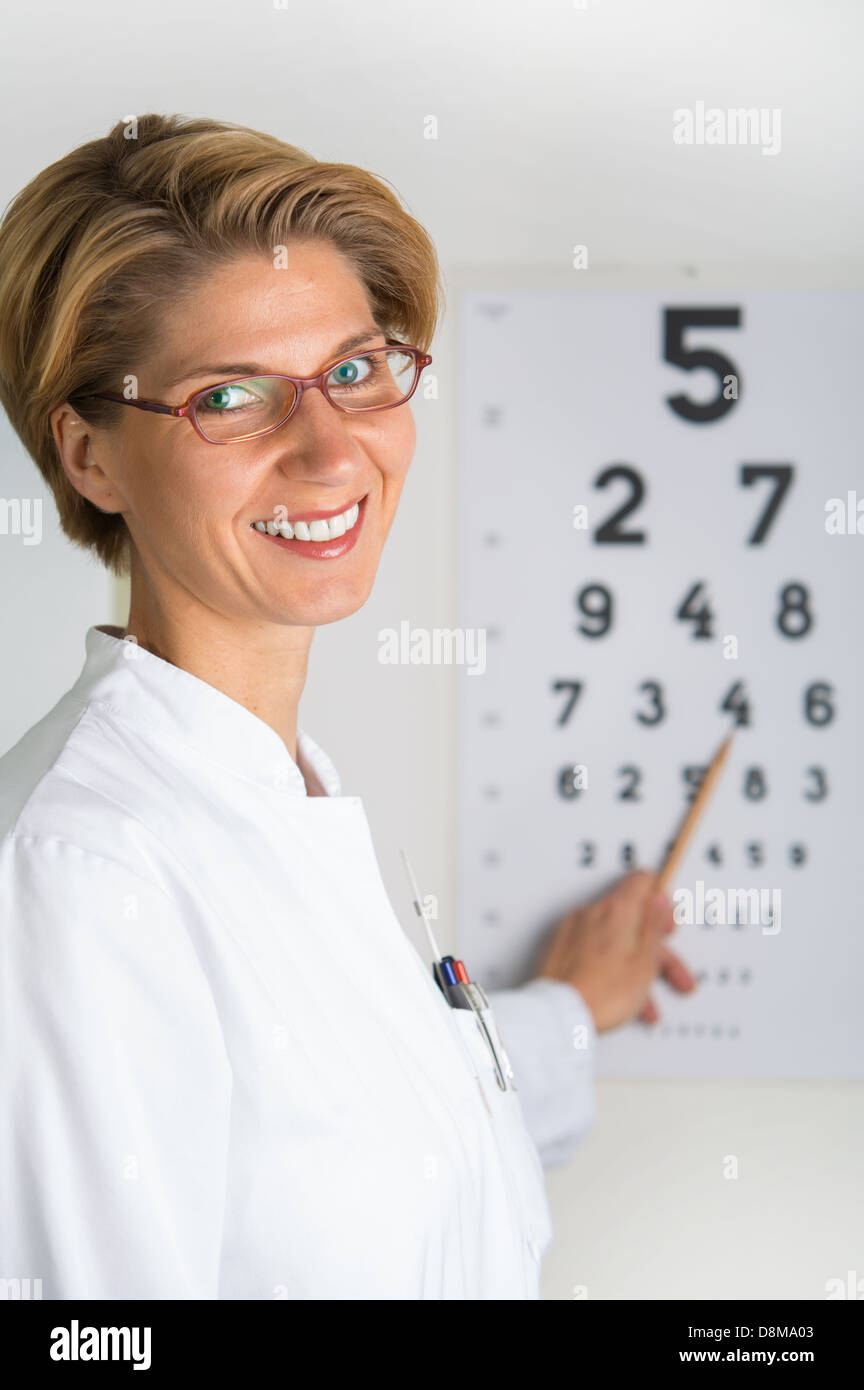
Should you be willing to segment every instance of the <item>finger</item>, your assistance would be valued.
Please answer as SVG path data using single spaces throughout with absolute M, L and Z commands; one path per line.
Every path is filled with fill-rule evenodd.
M 615 885 L 614 891 L 623 899 L 637 903 L 645 903 L 649 896 L 656 876 L 647 870 L 632 870 Z
M 661 972 L 664 947 L 663 910 L 658 904 L 644 912 L 641 920 L 631 960 L 633 978 L 644 980 L 644 987 L 648 989 Z
M 672 904 L 667 895 L 660 893 L 652 893 L 649 897 L 644 910 L 642 924 L 643 929 L 650 934 L 657 934 L 668 935 L 675 927 Z
M 661 947 L 660 973 L 672 987 L 680 992 L 688 992 L 696 987 L 697 981 L 695 977 L 681 958 L 667 947 Z
M 650 996 L 638 1017 L 639 1021 L 649 1024 L 652 1024 L 659 1020 L 660 1015 L 655 1003 Z
M 668 909 L 667 907 L 666 924 L 664 930 L 665 934 L 670 934 L 675 931 L 677 925 L 674 914 L 675 909 L 671 901 L 667 898 Z

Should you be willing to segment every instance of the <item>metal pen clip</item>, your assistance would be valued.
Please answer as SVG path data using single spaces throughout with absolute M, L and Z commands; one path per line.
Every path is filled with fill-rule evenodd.
M 495 1070 L 496 1079 L 499 1089 L 506 1090 L 508 1083 L 496 1046 L 481 1012 L 481 1006 L 471 994 L 478 988 L 476 986 L 470 984 L 461 986 L 469 998 L 470 1006 L 474 1011 L 476 1020 L 485 1038 L 491 1054 Z

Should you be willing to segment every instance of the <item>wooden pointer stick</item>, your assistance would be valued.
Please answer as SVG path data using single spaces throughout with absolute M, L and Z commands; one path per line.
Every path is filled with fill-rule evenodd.
M 733 736 L 734 730 L 724 740 L 714 757 L 699 789 L 683 821 L 668 855 L 655 880 L 655 891 L 660 892 L 664 891 L 688 845 L 700 817 L 706 806 L 714 786 L 718 779 L 727 757 Z

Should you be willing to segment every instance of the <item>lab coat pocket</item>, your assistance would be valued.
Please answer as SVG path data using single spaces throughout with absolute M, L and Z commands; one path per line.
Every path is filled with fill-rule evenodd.
M 504 1165 L 515 1193 L 527 1244 L 538 1265 L 552 1238 L 552 1226 L 542 1166 L 536 1147 L 526 1127 L 517 1091 L 513 1087 L 513 1074 L 491 1008 L 487 1007 L 481 1010 L 483 1019 L 493 1038 L 508 1085 L 503 1091 L 498 1083 L 496 1066 L 485 1035 L 473 1010 L 452 1008 L 451 1017 L 467 1050 L 492 1122 Z

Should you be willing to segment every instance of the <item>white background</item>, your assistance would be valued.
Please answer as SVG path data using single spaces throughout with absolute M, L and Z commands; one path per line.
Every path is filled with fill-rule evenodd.
M 651 268 L 687 282 L 719 265 L 735 284 L 797 283 L 796 266 L 816 267 L 826 284 L 861 284 L 860 56 L 864 13 L 853 0 L 816 6 L 809 0 L 733 0 L 722 6 L 692 0 L 524 4 L 438 0 L 434 6 L 331 0 L 316 6 L 151 1 L 144 7 L 52 2 L 6 10 L 0 59 L 4 201 L 47 163 L 131 113 L 159 110 L 220 117 L 272 132 L 318 156 L 360 164 L 388 178 L 434 237 L 451 286 L 488 273 L 514 286 L 567 276 L 573 243 L 589 246 L 592 284 Z M 864 1271 L 860 1173 L 863 1131 L 860 1084 L 606 1081 L 599 1088 L 599 1121 L 574 1162 L 549 1180 L 557 1237 L 544 1266 L 546 1297 L 566 1300 L 577 1283 L 593 1298 L 824 1297 L 826 1279 Z M 341 767 L 346 793 L 364 795 L 394 905 L 419 945 L 398 849 L 409 852 L 424 890 L 439 895 L 441 936 L 455 928 L 458 670 L 379 666 L 377 632 L 406 618 L 415 626 L 451 626 L 457 621 L 457 387 L 453 293 L 448 319 L 433 349 L 440 397 L 416 402 L 420 444 L 373 596 L 356 617 L 317 634 L 301 719 Z M 85 627 L 114 617 L 111 582 L 63 540 L 49 533 L 40 548 L 6 537 L 0 544 L 4 670 L 2 744 L 7 745 L 50 705 L 80 669 Z M 782 109 L 782 150 L 772 158 L 750 148 L 674 146 L 671 112 L 697 103 Z M 0 437 L 4 495 L 36 495 L 42 484 L 5 424 Z M 723 1180 L 722 1161 L 730 1152 L 739 1158 L 739 1181 Z M 846 963 L 828 954 L 813 967 L 837 975 Z M 424 120 L 438 116 L 438 141 L 423 140 Z

